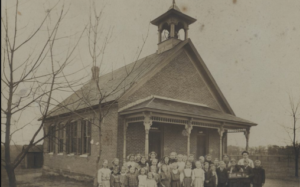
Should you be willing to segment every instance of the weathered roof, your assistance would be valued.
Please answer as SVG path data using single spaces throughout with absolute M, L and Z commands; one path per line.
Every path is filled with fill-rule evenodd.
M 158 25 L 157 26 L 164 20 L 170 17 L 171 16 L 175 16 L 179 17 L 184 20 L 185 20 L 187 24 L 191 24 L 195 22 L 196 21 L 197 21 L 196 19 L 185 14 L 181 12 L 177 6 L 176 7 L 178 8 L 173 8 L 172 6 L 169 10 L 153 20 L 150 22 L 154 25 Z
M 32 147 L 27 151 L 30 152 L 43 152 L 43 145 L 37 145 Z M 23 149 L 25 149 L 29 146 L 27 145 L 25 145 L 24 144 Z
M 97 82 L 94 80 L 90 80 L 90 81 L 51 110 L 50 110 L 48 114 L 48 118 L 78 110 L 88 108 L 95 106 L 99 104 L 100 94 L 98 87 L 103 95 L 107 95 L 101 103 L 103 103 L 116 100 L 118 98 L 129 88 L 138 80 L 151 70 L 173 52 L 175 51 L 177 47 L 173 48 L 160 54 L 155 53 L 139 60 L 131 63 L 127 65 L 99 77 L 99 87 L 97 86 Z
M 192 117 L 201 119 L 203 118 L 211 120 L 215 120 L 225 122 L 239 124 L 251 125 L 252 126 L 257 124 L 247 120 L 237 117 L 233 115 L 216 110 L 202 104 L 198 103 L 189 103 L 184 101 L 176 100 L 169 98 L 165 98 L 157 96 L 152 96 L 140 103 L 136 103 L 136 104 L 122 110 L 119 114 L 129 114 L 143 111 L 147 111 L 163 113 L 166 112 L 175 114 L 179 116 L 188 117 Z

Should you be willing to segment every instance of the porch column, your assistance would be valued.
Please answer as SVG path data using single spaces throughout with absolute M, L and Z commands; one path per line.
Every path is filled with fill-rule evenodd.
M 126 138 L 127 134 L 128 123 L 125 119 L 123 122 L 124 123 L 123 126 L 123 164 L 126 163 L 126 146 L 127 136 Z
M 186 133 L 187 131 L 187 155 L 190 155 L 190 135 L 193 128 L 192 123 L 192 119 L 190 119 L 188 123 L 188 124 L 185 125 Z
M 223 138 L 223 135 L 225 131 L 223 127 L 223 124 L 218 130 L 218 132 L 220 136 L 220 160 L 222 160 L 223 148 L 223 142 L 222 144 L 223 140 L 222 142 Z
M 144 113 L 144 118 L 145 134 L 145 156 L 148 160 L 149 152 L 149 131 L 152 125 L 151 114 L 152 113 Z
M 249 147 L 249 140 L 250 132 L 250 128 L 247 128 L 245 132 L 244 130 L 244 134 L 246 139 L 246 151 L 248 151 Z

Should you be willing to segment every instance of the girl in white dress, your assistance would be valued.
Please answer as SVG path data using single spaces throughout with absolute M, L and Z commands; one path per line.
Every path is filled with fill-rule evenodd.
M 145 168 L 141 168 L 140 171 L 140 175 L 138 175 L 138 179 L 139 183 L 138 187 L 146 187 L 146 179 L 147 181 L 146 169 Z
M 183 161 L 183 155 L 182 154 L 178 154 L 177 157 L 178 170 L 181 172 L 184 170 L 185 166 L 186 163 Z
M 152 173 L 153 172 L 150 172 L 147 174 L 146 187 L 157 187 L 157 182 L 156 182 Z
M 108 167 L 108 160 L 104 160 L 102 166 L 102 168 L 98 170 L 98 177 L 97 175 L 98 183 L 98 187 L 110 187 L 110 181 L 111 171 Z
M 195 163 L 196 167 L 193 171 L 192 174 L 192 186 L 197 187 L 203 187 L 204 185 L 205 176 L 204 173 L 203 169 L 201 167 L 201 163 L 202 162 L 198 161 Z

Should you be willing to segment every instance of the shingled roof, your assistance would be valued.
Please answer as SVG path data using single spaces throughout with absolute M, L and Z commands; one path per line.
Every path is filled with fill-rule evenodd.
M 213 109 L 203 104 L 199 103 L 191 103 L 174 99 L 157 96 L 151 96 L 141 102 L 126 108 L 119 110 L 120 114 L 131 114 L 133 113 L 147 111 L 163 113 L 165 112 L 169 113 L 171 112 L 179 116 L 189 117 L 202 119 L 203 118 L 210 120 L 225 122 L 236 124 L 241 124 L 253 126 L 258 125 L 247 120 Z
M 138 80 L 153 69 L 157 65 L 173 52 L 177 49 L 180 44 L 170 50 L 164 52 L 159 54 L 155 53 L 151 55 L 145 57 L 137 61 L 131 63 L 127 65 L 99 77 L 99 87 L 103 96 L 107 95 L 101 103 L 103 103 L 116 100 L 129 88 Z M 50 110 L 48 114 L 48 118 L 64 114 L 83 109 L 88 108 L 95 106 L 99 104 L 100 94 L 96 81 L 92 79 L 78 90 L 63 101 L 51 110 Z

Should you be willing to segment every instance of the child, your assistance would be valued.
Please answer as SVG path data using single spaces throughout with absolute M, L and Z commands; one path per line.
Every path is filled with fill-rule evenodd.
M 182 186 L 187 187 L 191 187 L 192 185 L 192 166 L 190 162 L 187 162 L 185 166 L 185 169 L 182 170 L 180 177 L 180 179 Z
M 241 169 L 243 173 L 245 178 L 241 180 L 242 184 L 241 186 L 244 187 L 250 187 L 250 183 L 252 182 L 252 169 L 250 165 L 249 166 L 249 162 L 246 158 L 244 161 L 244 165 Z
M 157 172 L 157 167 L 153 165 L 150 167 L 150 170 L 157 184 L 160 182 L 160 178 Z
M 128 187 L 138 187 L 138 177 L 136 172 L 136 168 L 134 167 L 130 167 L 129 172 L 126 176 L 125 181 L 125 186 Z
M 200 161 L 203 168 L 204 168 L 204 164 L 205 160 L 204 156 L 200 156 L 199 158 L 199 162 Z
M 157 185 L 156 181 L 155 181 L 152 173 L 150 171 L 147 176 L 146 185 L 146 187 L 157 187 Z
M 112 170 L 108 169 L 108 160 L 104 160 L 102 166 L 102 168 L 98 170 L 98 177 L 97 175 L 98 182 L 98 186 L 105 187 L 110 187 L 110 179 L 111 171 Z
M 162 165 L 167 165 L 167 167 L 170 163 L 170 160 L 168 156 L 166 156 L 161 160 L 162 161 L 158 163 L 159 172 L 160 174 L 161 170 Z
M 135 159 L 136 163 L 139 163 L 141 159 L 141 154 L 137 153 L 139 154 L 136 154 Z
M 240 169 L 238 165 L 237 166 L 236 161 L 235 159 L 231 159 L 230 163 L 230 167 L 228 169 L 228 175 L 231 176 L 233 174 L 238 173 Z M 227 186 L 232 187 L 240 187 L 241 185 L 239 179 L 231 178 L 233 179 L 229 179 L 228 183 L 230 184 Z
M 186 163 L 188 159 L 187 155 L 183 155 L 182 159 L 184 160 L 182 161 Z
M 210 164 L 208 165 L 213 164 L 211 155 L 209 154 L 207 154 L 205 158 L 205 162 L 208 162 Z
M 217 158 L 214 160 L 214 164 L 216 168 L 219 168 L 219 160 Z
M 149 155 L 150 156 L 150 160 L 149 158 L 148 162 L 149 168 L 152 164 L 152 160 L 156 159 L 157 154 L 156 153 L 152 151 Z
M 146 168 L 147 172 L 149 169 L 149 167 L 145 156 L 141 156 L 140 162 L 138 163 L 140 168 Z
M 212 173 L 209 168 L 210 167 L 209 162 L 205 162 L 204 167 L 204 174 L 205 178 L 204 176 L 205 180 L 204 183 L 204 187 L 208 187 L 210 186 L 210 182 L 212 179 Z
M 127 174 L 127 168 L 128 170 L 127 166 L 122 166 L 120 174 L 120 185 L 121 187 L 125 187 L 126 176 Z
M 151 164 L 151 166 L 153 166 L 157 167 L 158 165 L 158 159 L 152 159 Z
M 227 166 L 225 164 L 222 160 L 220 163 L 220 167 L 216 170 L 218 178 L 218 187 L 226 187 L 226 186 L 228 182 L 228 173 L 225 167 Z
M 185 167 L 185 165 L 186 164 L 183 160 L 183 155 L 182 154 L 178 154 L 177 159 L 178 168 L 181 173 L 184 169 Z
M 160 185 L 163 187 L 170 187 L 171 179 L 170 171 L 169 170 L 169 166 L 164 164 L 161 167 L 161 171 L 159 175 L 160 177 Z
M 141 168 L 140 171 L 140 175 L 138 175 L 138 176 L 139 185 L 137 186 L 142 187 L 146 187 L 146 183 L 147 177 L 145 168 Z
M 212 176 L 210 182 L 209 181 L 210 187 L 217 187 L 218 183 L 218 177 L 216 171 L 216 166 L 215 165 L 211 165 L 211 170 Z
M 170 164 L 173 164 L 171 163 L 177 162 L 177 153 L 175 152 L 171 152 L 170 155 Z
M 255 162 L 255 166 L 253 170 L 253 177 L 252 184 L 253 182 L 253 187 L 262 187 L 264 185 L 265 181 L 265 171 L 261 166 L 261 162 L 260 160 L 256 160 Z
M 191 153 L 188 157 L 188 161 L 191 162 L 192 166 L 192 169 L 195 169 L 196 167 L 194 159 L 194 155 L 192 154 Z
M 128 155 L 127 159 L 129 159 L 129 160 L 126 164 L 128 168 L 135 167 L 133 168 L 137 167 L 137 165 L 135 161 L 135 156 L 133 154 L 129 154 L 131 155 Z
M 224 164 L 225 162 L 225 167 L 226 169 L 230 167 L 230 163 L 229 156 L 228 155 L 224 155 L 223 158 Z
M 120 180 L 120 174 L 119 167 L 114 167 L 113 172 L 111 175 L 110 179 L 110 183 L 111 187 L 121 187 Z
M 110 168 L 113 174 L 114 168 L 118 167 L 117 168 L 119 169 L 120 168 L 119 163 L 119 159 L 118 158 L 114 158 L 112 162 L 112 167 Z
M 196 168 L 193 170 L 192 175 L 192 186 L 197 187 L 202 187 L 204 186 L 205 174 L 202 168 L 201 167 L 201 163 L 200 161 L 196 161 L 195 166 L 196 164 Z
M 171 167 L 172 168 L 171 175 L 171 187 L 180 187 L 180 173 L 178 169 L 178 166 L 176 162 L 174 162 Z

